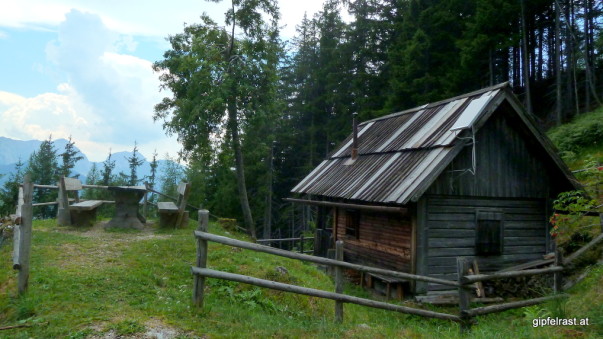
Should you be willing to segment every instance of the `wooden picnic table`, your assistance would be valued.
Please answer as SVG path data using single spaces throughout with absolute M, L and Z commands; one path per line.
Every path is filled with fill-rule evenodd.
M 139 202 L 147 191 L 145 186 L 111 186 L 107 189 L 113 193 L 115 198 L 115 212 L 114 216 L 105 227 L 108 228 L 121 228 L 126 229 L 130 228 L 137 229 L 142 229 L 146 220 L 139 212 Z

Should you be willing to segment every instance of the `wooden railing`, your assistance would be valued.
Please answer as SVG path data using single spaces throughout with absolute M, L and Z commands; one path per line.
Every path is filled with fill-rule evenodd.
M 461 321 L 461 333 L 469 331 L 473 323 L 473 318 L 479 315 L 501 312 L 506 310 L 539 304 L 550 300 L 568 296 L 560 293 L 562 289 L 561 280 L 561 273 L 564 269 L 561 265 L 562 261 L 561 252 L 557 249 L 554 266 L 541 269 L 532 269 L 513 271 L 497 272 L 490 274 L 481 274 L 469 275 L 469 272 L 471 264 L 467 258 L 457 257 L 457 270 L 459 287 L 458 291 L 459 299 L 459 309 Z M 553 287 L 554 295 L 549 296 L 487 306 L 474 308 L 470 308 L 471 292 L 477 283 L 500 279 L 539 275 L 542 274 L 554 274 L 554 285 Z
M 340 323 L 343 319 L 343 303 L 351 303 L 376 308 L 440 319 L 460 322 L 461 318 L 457 315 L 450 314 L 392 304 L 343 294 L 343 278 L 342 269 L 347 268 L 366 272 L 392 276 L 404 279 L 410 279 L 443 284 L 455 287 L 459 286 L 458 282 L 371 267 L 349 263 L 343 261 L 343 242 L 339 241 L 336 247 L 336 259 L 330 259 L 297 253 L 211 234 L 207 232 L 209 211 L 200 209 L 198 229 L 194 233 L 197 240 L 197 264 L 191 268 L 194 278 L 193 303 L 198 306 L 203 306 L 205 281 L 206 277 L 229 280 L 282 291 L 328 299 L 335 300 L 335 319 Z M 207 262 L 208 241 L 269 254 L 335 267 L 335 292 L 331 292 L 271 281 L 252 277 L 213 270 L 206 268 Z
M 270 247 L 272 243 L 279 243 L 278 247 L 281 248 L 283 242 L 288 243 L 294 243 L 298 242 L 299 246 L 298 250 L 300 254 L 301 253 L 311 253 L 314 251 L 312 250 L 305 250 L 304 247 L 304 242 L 307 241 L 313 241 L 315 237 L 306 237 L 302 234 L 301 233 L 300 237 L 294 238 L 290 238 L 268 239 L 260 239 L 256 240 L 256 242 L 262 244 L 266 244 Z
M 343 241 L 337 241 L 335 259 L 312 256 L 207 233 L 209 211 L 199 209 L 199 224 L 194 234 L 197 240 L 197 255 L 196 266 L 190 267 L 194 278 L 193 303 L 199 307 L 203 307 L 205 281 L 206 277 L 233 281 L 287 292 L 334 300 L 335 304 L 335 322 L 343 321 L 343 303 L 349 303 L 403 313 L 458 322 L 462 333 L 471 329 L 473 319 L 477 316 L 538 304 L 554 299 L 566 297 L 562 292 L 561 273 L 570 263 L 587 250 L 603 242 L 603 235 L 599 235 L 583 248 L 564 260 L 560 251 L 556 252 L 554 265 L 547 268 L 498 272 L 490 274 L 470 274 L 470 264 L 468 258 L 457 257 L 457 281 L 447 280 L 350 263 L 343 261 Z M 208 241 L 249 250 L 335 267 L 335 292 L 331 292 L 271 281 L 248 276 L 218 271 L 207 268 Z M 343 275 L 341 271 L 345 268 L 408 280 L 434 283 L 458 288 L 459 306 L 459 314 L 450 314 L 387 303 L 343 294 Z M 543 274 L 554 274 L 553 295 L 481 307 L 470 308 L 471 295 L 476 283 L 490 280 L 539 275 Z M 265 242 L 276 239 L 266 239 Z

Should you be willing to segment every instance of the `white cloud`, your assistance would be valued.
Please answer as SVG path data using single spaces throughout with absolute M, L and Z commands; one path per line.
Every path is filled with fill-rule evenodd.
M 64 94 L 48 93 L 42 94 L 32 98 L 21 98 L 14 100 L 16 95 L 4 92 L 1 97 L 12 97 L 7 109 L 0 113 L 1 120 L 4 122 L 0 128 L 0 133 L 8 137 L 25 140 L 30 139 L 36 139 L 41 140 L 45 139 L 51 134 L 56 138 L 67 137 L 72 134 L 80 139 L 86 139 L 90 137 L 91 126 L 98 119 L 89 113 L 86 107 L 79 103 L 73 93 Z
M 40 74 L 61 74 L 61 79 L 67 76 L 68 81 L 57 86 L 57 93 L 45 93 L 28 98 L 0 91 L 0 135 L 20 139 L 46 139 L 51 132 L 54 138 L 65 138 L 71 135 L 77 146 L 93 160 L 104 161 L 110 147 L 115 152 L 131 150 L 136 140 L 143 155 L 149 158 L 154 150 L 162 157 L 168 152 L 174 157 L 180 148 L 174 137 L 167 138 L 159 123 L 155 124 L 152 119 L 154 105 L 169 93 L 159 92 L 158 74 L 153 73 L 150 61 L 125 54 L 135 50 L 140 40 L 132 37 L 140 35 L 149 36 L 153 39 L 162 39 L 168 35 L 181 32 L 184 22 L 197 23 L 202 12 L 208 12 L 216 21 L 222 22 L 229 1 L 218 4 L 197 0 L 179 0 L 177 6 L 173 2 L 136 0 L 124 1 L 111 0 L 101 1 L 51 0 L 4 0 L 0 14 L 0 27 L 16 27 L 28 29 L 58 29 L 57 39 L 47 44 L 46 55 L 51 63 L 46 65 L 33 64 L 32 68 Z M 321 9 L 323 0 L 280 1 L 282 16 L 281 22 L 288 25 L 282 34 L 286 37 L 292 37 L 306 10 L 309 17 Z M 6 35 L 0 30 L 0 38 Z
M 106 26 L 113 31 L 123 34 L 163 37 L 181 32 L 184 23 L 198 23 L 200 15 L 205 12 L 216 21 L 220 23 L 224 21 L 224 14 L 229 8 L 230 1 L 226 0 L 219 3 L 197 0 L 180 0 L 173 2 L 158 0 L 132 0 L 124 1 L 116 0 L 94 1 L 68 0 L 4 0 L 0 14 L 0 26 L 26 28 L 55 27 L 65 20 L 65 15 L 72 9 L 94 13 L 100 16 Z M 322 8 L 323 0 L 306 0 L 302 1 L 280 0 L 279 5 L 281 13 L 280 25 L 286 25 L 282 33 L 285 38 L 291 38 L 295 32 L 295 25 L 299 24 L 305 12 L 311 17 Z
M 74 89 L 67 84 L 61 84 L 58 89 L 59 93 L 46 93 L 30 98 L 26 98 L 7 92 L 0 92 L 0 122 L 0 135 L 19 140 L 28 140 L 32 139 L 45 140 L 50 135 L 55 139 L 72 137 L 77 146 L 93 161 L 103 161 L 111 148 L 113 153 L 123 151 L 131 151 L 135 143 L 127 138 L 122 140 L 98 142 L 99 136 L 108 133 L 110 128 L 102 118 L 93 113 L 93 109 L 84 103 Z M 166 151 L 175 156 L 179 149 L 178 142 L 161 134 L 158 138 L 138 145 L 142 154 L 149 158 L 156 148 L 160 158 L 164 158 Z
M 164 133 L 159 125 L 154 124 L 152 119 L 154 107 L 162 98 L 159 88 L 160 83 L 157 75 L 153 73 L 151 62 L 140 58 L 115 52 L 115 44 L 120 43 L 119 36 L 108 29 L 97 15 L 73 10 L 66 15 L 66 21 L 60 24 L 58 39 L 47 46 L 47 56 L 68 75 L 70 85 L 104 122 L 109 127 L 103 135 L 95 135 L 92 141 L 103 142 L 112 142 L 126 140 L 132 144 L 136 141 L 146 143 L 162 137 Z

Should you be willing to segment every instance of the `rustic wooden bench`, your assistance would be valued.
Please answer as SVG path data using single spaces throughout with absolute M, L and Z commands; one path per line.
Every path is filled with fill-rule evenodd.
M 403 285 L 408 283 L 408 281 L 403 279 L 372 273 L 365 273 L 363 272 L 361 276 L 361 287 L 363 287 L 365 283 L 365 276 L 368 280 L 365 285 L 370 288 L 374 288 L 374 278 L 375 278 L 385 283 L 386 287 L 385 291 L 386 299 L 389 300 L 392 294 L 392 285 L 396 286 L 396 298 L 399 300 L 403 300 L 404 296 L 404 290 Z
M 59 184 L 59 223 L 63 225 L 74 225 L 80 227 L 91 226 L 96 219 L 96 214 L 97 208 L 103 204 L 103 201 L 97 200 L 92 200 L 80 201 L 78 191 L 83 188 L 80 180 L 73 178 L 61 177 Z M 75 203 L 69 205 L 69 193 L 73 191 Z
M 190 190 L 191 184 L 183 182 L 179 184 L 177 189 L 178 197 L 176 203 L 172 202 L 157 202 L 158 210 L 160 218 L 160 227 L 170 227 L 178 228 L 183 227 L 188 224 L 188 211 L 186 211 L 186 206 Z

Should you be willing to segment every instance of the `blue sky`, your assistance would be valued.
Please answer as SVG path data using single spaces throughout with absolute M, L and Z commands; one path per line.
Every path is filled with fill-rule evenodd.
M 181 32 L 184 23 L 195 23 L 204 11 L 217 21 L 222 23 L 228 2 L 219 4 L 198 0 L 157 1 L 153 0 L 88 0 L 3 0 L 0 18 L 0 136 L 22 140 L 45 139 L 51 134 L 54 139 L 72 137 L 78 147 L 93 161 L 103 161 L 109 152 L 130 151 L 136 140 L 143 155 L 149 158 L 155 149 L 162 158 L 167 153 L 174 157 L 180 147 L 175 138 L 166 136 L 159 122 L 153 123 L 153 106 L 170 93 L 160 92 L 158 77 L 150 68 L 153 62 L 161 59 L 163 53 L 169 46 L 165 39 L 169 35 Z M 295 25 L 299 24 L 305 11 L 310 16 L 321 8 L 323 0 L 287 1 L 281 0 L 282 25 L 286 25 L 282 33 L 285 38 L 294 36 Z

